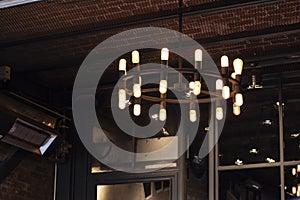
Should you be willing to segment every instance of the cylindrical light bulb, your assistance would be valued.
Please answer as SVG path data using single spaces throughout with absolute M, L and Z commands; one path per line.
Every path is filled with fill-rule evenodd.
M 162 94 L 165 94 L 167 91 L 167 80 L 160 80 L 159 88 L 159 92 Z
M 189 83 L 189 89 L 192 90 L 194 89 L 195 83 L 196 82 L 192 81 L 190 82 Z
M 225 55 L 221 57 L 221 67 L 229 67 L 229 60 L 227 56 Z
M 297 192 L 297 188 L 298 187 L 294 186 L 292 188 L 292 194 L 296 194 Z
M 238 106 L 242 106 L 243 104 L 243 95 L 240 93 L 236 93 L 235 96 L 235 104 Z
M 218 120 L 222 120 L 223 118 L 223 108 L 221 107 L 217 107 L 216 110 L 216 119 Z
M 197 117 L 196 110 L 193 110 L 193 109 L 189 111 L 189 117 L 191 122 L 196 122 L 197 121 Z
M 133 85 L 133 93 L 134 97 L 138 98 L 141 97 L 141 88 L 140 84 L 137 84 L 137 83 Z
M 137 50 L 133 50 L 135 51 L 132 51 L 132 63 L 136 64 L 140 62 L 139 53 Z
M 118 96 L 118 100 L 119 100 L 118 104 L 120 109 L 125 109 L 126 105 L 126 91 L 123 89 L 119 89 Z
M 124 59 L 120 59 L 119 64 L 119 71 L 126 71 L 126 60 Z
M 221 79 L 217 79 L 216 82 L 216 90 L 222 90 L 223 86 L 223 81 Z
M 159 120 L 161 121 L 165 121 L 167 116 L 166 109 L 164 108 L 160 108 L 159 115 Z
M 195 61 L 202 61 L 203 58 L 201 57 L 203 56 L 202 51 L 201 49 L 196 49 L 195 52 L 195 56 L 194 57 Z
M 233 114 L 236 115 L 240 115 L 241 111 L 240 108 L 241 107 L 236 105 L 236 104 L 233 104 Z
M 228 99 L 230 96 L 230 90 L 229 86 L 223 86 L 222 91 L 222 96 L 224 99 Z
M 238 58 L 233 61 L 233 65 L 235 72 L 236 75 L 241 75 L 242 73 L 243 65 L 243 61 L 240 59 Z
M 295 176 L 297 172 L 296 168 L 292 168 L 292 175 Z
M 194 84 L 193 92 L 196 96 L 200 94 L 201 90 L 201 82 L 199 81 L 195 81 Z
M 136 104 L 135 103 L 133 112 L 135 116 L 139 116 L 141 113 L 141 105 L 140 104 Z
M 300 165 L 297 165 L 297 171 L 299 174 L 300 170 Z
M 167 61 L 169 58 L 169 49 L 167 48 L 162 48 L 161 51 L 161 60 Z

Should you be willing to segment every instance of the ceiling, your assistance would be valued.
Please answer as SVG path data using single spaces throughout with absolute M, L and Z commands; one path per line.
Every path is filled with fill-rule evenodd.
M 174 30 L 179 30 L 178 12 L 182 11 L 182 32 L 199 42 L 219 66 L 219 58 L 226 53 L 230 58 L 241 57 L 245 62 L 245 70 L 242 78 L 243 90 L 253 103 L 266 97 L 265 92 L 259 92 L 254 95 L 249 95 L 252 91 L 246 90 L 251 75 L 255 74 L 261 77 L 265 87 L 277 87 L 279 78 L 288 85 L 300 84 L 300 68 L 300 0 L 278 1 L 263 0 L 258 1 L 235 0 L 231 1 L 197 0 L 183 0 L 181 10 L 179 10 L 179 2 L 174 0 L 143 0 L 139 1 L 125 0 L 106 1 L 84 0 L 49 0 L 0 10 L 0 65 L 9 65 L 12 69 L 12 76 L 11 87 L 23 94 L 51 107 L 58 109 L 71 106 L 71 94 L 74 80 L 79 67 L 91 50 L 104 40 L 122 31 L 140 27 L 162 27 Z M 116 61 L 107 71 L 102 83 L 112 85 L 118 78 L 115 68 Z M 143 53 L 140 62 L 159 62 L 159 52 L 152 51 Z M 174 59 L 171 64 L 176 65 L 178 60 Z M 128 37 L 128 42 L 135 40 Z

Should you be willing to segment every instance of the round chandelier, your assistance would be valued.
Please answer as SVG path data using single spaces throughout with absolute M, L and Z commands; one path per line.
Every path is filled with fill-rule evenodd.
M 133 68 L 135 72 L 134 74 L 127 74 L 127 61 L 123 58 L 119 60 L 119 75 L 120 81 L 118 93 L 118 105 L 119 109 L 125 109 L 130 97 L 134 98 L 133 113 L 136 116 L 140 116 L 142 109 L 141 110 L 142 99 L 148 101 L 160 103 L 160 106 L 158 112 L 158 117 L 160 121 L 165 121 L 167 117 L 166 103 L 189 103 L 189 120 L 192 122 L 196 122 L 198 117 L 195 107 L 197 103 L 208 103 L 214 100 L 221 99 L 227 100 L 232 98 L 233 106 L 233 114 L 238 116 L 241 112 L 241 107 L 243 104 L 243 97 L 240 84 L 243 67 L 243 61 L 239 58 L 234 59 L 232 63 L 234 72 L 229 75 L 229 71 L 230 65 L 229 58 L 225 55 L 221 57 L 221 75 L 210 74 L 206 74 L 215 79 L 215 91 L 209 91 L 201 87 L 203 84 L 200 72 L 202 68 L 203 58 L 203 54 L 201 49 L 196 49 L 194 52 L 194 69 L 184 68 L 175 69 L 182 75 L 187 74 L 193 78 L 184 89 L 188 97 L 183 99 L 167 98 L 168 87 L 169 88 L 182 90 L 182 88 L 172 87 L 168 81 L 168 76 L 173 70 L 168 70 L 169 52 L 169 48 L 161 48 L 161 70 L 140 70 L 140 59 L 139 52 L 136 50 L 132 51 L 131 55 Z M 154 87 L 142 88 L 142 83 L 143 77 L 148 75 L 156 75 L 160 77 L 159 85 Z M 224 115 L 222 106 L 216 106 L 216 120 L 222 120 Z M 205 98 L 201 97 L 201 94 L 209 95 L 214 97 Z M 150 94 L 159 93 L 159 97 Z

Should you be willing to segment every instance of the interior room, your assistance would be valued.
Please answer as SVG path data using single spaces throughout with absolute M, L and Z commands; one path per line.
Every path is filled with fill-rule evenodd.
M 215 200 L 300 200 L 300 110 L 300 0 L 130 0 L 0 0 L 0 186 L 0 200 Z

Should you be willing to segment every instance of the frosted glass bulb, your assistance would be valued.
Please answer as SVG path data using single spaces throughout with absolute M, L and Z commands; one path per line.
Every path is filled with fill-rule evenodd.
M 294 186 L 292 188 L 292 194 L 296 194 L 297 192 L 297 188 L 298 187 Z
M 299 174 L 300 170 L 300 165 L 297 165 L 297 171 Z
M 193 92 L 196 96 L 200 94 L 201 90 L 201 82 L 199 81 L 195 81 L 194 84 Z
M 292 168 L 292 175 L 295 176 L 297 172 L 296 168 Z
M 135 116 L 139 116 L 141 113 L 141 105 L 140 104 L 136 104 L 135 103 L 133 112 Z
M 136 64 L 140 62 L 139 56 L 139 52 L 137 50 L 133 50 L 135 51 L 132 51 L 132 63 Z
M 167 116 L 166 109 L 162 108 L 161 108 L 159 112 L 159 120 L 161 121 L 165 121 Z
M 189 83 L 189 89 L 192 90 L 194 89 L 195 83 L 196 82 L 192 81 Z
M 241 111 L 240 108 L 241 107 L 234 104 L 233 105 L 233 114 L 236 115 L 240 115 Z
M 221 79 L 217 79 L 219 80 L 216 80 L 216 90 L 222 90 L 223 86 L 223 81 Z
M 216 110 L 216 119 L 218 120 L 222 120 L 223 118 L 223 108 L 221 107 L 217 107 Z
M 231 78 L 236 79 L 236 73 L 234 71 L 231 75 Z
M 229 60 L 227 56 L 225 55 L 221 57 L 221 67 L 229 67 Z
M 189 117 L 191 122 L 196 122 L 197 121 L 197 117 L 196 110 L 190 110 L 189 113 Z
M 236 75 L 241 75 L 242 73 L 243 65 L 243 61 L 240 59 L 238 58 L 233 61 L 233 65 L 235 72 Z
M 159 86 L 159 91 L 161 94 L 165 94 L 167 91 L 167 80 L 161 80 Z
M 222 96 L 224 99 L 228 99 L 230 96 L 230 90 L 229 86 L 223 86 L 222 91 Z
M 126 105 L 126 91 L 124 89 L 120 89 L 118 93 L 119 107 L 121 109 L 125 109 Z
M 202 50 L 200 49 L 196 49 L 195 52 L 195 56 L 194 57 L 195 61 L 202 61 L 202 55 L 203 57 L 202 52 Z
M 169 58 L 169 49 L 167 48 L 162 48 L 161 53 L 161 60 L 167 61 Z
M 242 106 L 243 104 L 243 95 L 240 93 L 236 93 L 235 96 L 235 104 L 238 106 Z
M 133 93 L 134 97 L 138 98 L 141 97 L 141 88 L 140 84 L 134 84 L 133 87 Z
M 124 59 L 120 59 L 119 64 L 119 71 L 126 71 L 126 60 Z

